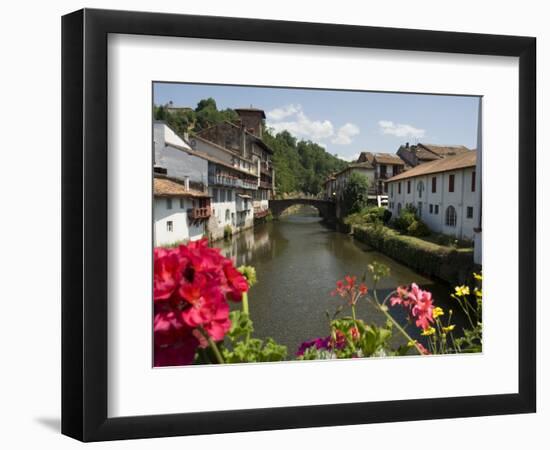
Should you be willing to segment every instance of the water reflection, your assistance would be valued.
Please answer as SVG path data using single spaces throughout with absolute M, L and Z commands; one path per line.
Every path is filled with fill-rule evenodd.
M 342 299 L 330 295 L 336 281 L 348 274 L 360 276 L 366 273 L 366 282 L 369 287 L 373 287 L 373 281 L 367 271 L 367 265 L 373 261 L 377 261 L 390 267 L 390 275 L 379 283 L 378 296 L 382 298 L 392 292 L 395 287 L 415 282 L 434 294 L 436 304 L 446 309 L 450 306 L 449 295 L 450 287 L 420 275 L 403 265 L 365 246 L 347 235 L 330 230 L 322 225 L 319 218 L 306 213 L 293 215 L 281 220 L 261 225 L 234 236 L 231 242 L 218 243 L 224 255 L 233 259 L 237 266 L 244 264 L 255 266 L 259 282 L 250 291 L 250 307 L 256 336 L 261 338 L 272 337 L 281 344 L 287 345 L 291 357 L 302 341 L 328 334 L 328 325 L 325 310 L 332 314 Z M 386 318 L 369 303 L 359 302 L 357 309 L 358 317 L 372 323 L 383 324 Z M 407 318 L 401 309 L 392 309 L 395 318 L 403 324 Z M 414 326 L 407 329 L 414 338 L 422 339 Z M 406 341 L 396 333 L 394 344 L 402 344 Z M 461 325 L 462 319 L 458 316 L 453 322 Z

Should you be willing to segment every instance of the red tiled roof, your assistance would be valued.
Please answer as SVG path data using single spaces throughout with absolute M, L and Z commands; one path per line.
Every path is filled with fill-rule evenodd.
M 450 171 L 475 166 L 476 164 L 476 152 L 470 150 L 460 154 L 424 163 L 399 174 L 387 180 L 389 182 L 435 173 Z
M 203 192 L 191 189 L 186 190 L 184 184 L 179 183 L 170 179 L 154 177 L 154 196 L 159 197 L 184 197 L 203 198 L 207 198 L 210 196 L 208 194 Z

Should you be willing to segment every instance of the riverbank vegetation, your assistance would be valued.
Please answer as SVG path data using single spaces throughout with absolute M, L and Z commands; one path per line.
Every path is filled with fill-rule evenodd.
M 255 268 L 243 266 L 237 269 L 230 260 L 222 256 L 219 249 L 210 248 L 206 239 L 174 248 L 154 248 L 154 366 L 165 366 L 214 363 L 276 362 L 286 360 L 289 354 L 286 347 L 269 338 L 259 339 L 253 336 L 254 329 L 249 310 L 253 305 L 253 298 L 249 299 L 250 290 L 256 283 Z M 359 282 L 356 276 L 346 276 L 344 280 L 338 281 L 332 295 L 343 299 L 332 314 L 327 312 L 327 336 L 311 339 L 302 343 L 293 356 L 297 359 L 329 359 L 362 357 L 418 355 L 476 352 L 481 351 L 482 337 L 481 309 L 482 305 L 481 276 L 474 273 L 473 286 L 457 286 L 451 296 L 458 308 L 463 309 L 469 323 L 458 338 L 454 336 L 453 309 L 446 311 L 436 305 L 431 293 L 414 284 L 398 287 L 383 299 L 378 297 L 377 283 L 389 274 L 389 268 L 374 261 L 367 268 L 374 283 L 371 289 L 365 284 L 366 272 Z M 370 302 L 387 318 L 385 325 L 378 325 L 356 318 L 356 308 L 359 302 Z M 392 308 L 404 308 L 407 313 L 407 323 L 399 323 L 391 314 Z M 419 328 L 424 339 L 424 344 L 412 338 L 406 328 L 411 326 Z M 396 332 L 406 339 L 406 345 L 393 348 L 391 336 Z M 240 303 L 241 308 L 230 312 L 229 302 Z
M 360 211 L 349 215 L 344 219 L 344 223 L 350 226 L 353 236 L 360 241 L 421 273 L 441 279 L 450 283 L 460 283 L 465 281 L 470 273 L 478 269 L 473 263 L 473 246 L 471 241 L 459 240 L 454 237 L 432 232 L 427 226 L 417 215 L 416 210 L 412 205 L 402 209 L 398 217 L 392 218 L 390 211 L 382 207 L 365 207 Z
M 443 246 L 425 239 L 403 234 L 387 226 L 376 224 L 353 226 L 353 235 L 355 239 L 365 243 L 371 247 L 425 275 L 433 276 L 452 284 L 465 282 L 468 278 L 470 273 L 477 269 L 473 261 L 473 248 L 457 248 L 449 246 Z
M 332 173 L 342 170 L 347 166 L 346 162 L 329 153 L 321 146 L 309 140 L 299 140 L 286 130 L 276 133 L 264 124 L 262 135 L 263 140 L 273 151 L 273 162 L 276 175 L 275 179 L 276 189 L 279 193 L 301 192 L 305 194 L 316 195 L 321 191 L 324 180 Z M 237 113 L 231 108 L 219 110 L 213 97 L 199 101 L 195 109 L 189 108 L 172 111 L 161 105 L 155 105 L 153 113 L 156 120 L 163 120 L 180 135 L 187 133 L 195 133 L 223 121 L 235 122 L 239 119 Z

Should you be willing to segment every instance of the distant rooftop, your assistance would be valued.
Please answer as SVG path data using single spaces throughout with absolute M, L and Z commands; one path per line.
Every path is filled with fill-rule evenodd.
M 167 178 L 162 178 L 155 176 L 154 181 L 154 196 L 159 197 L 182 197 L 205 198 L 210 197 L 206 193 L 196 190 L 192 189 L 186 190 L 184 184 L 175 181 Z
M 233 110 L 237 112 L 237 113 L 241 111 L 244 112 L 260 112 L 262 116 L 263 120 L 264 119 L 266 118 L 264 110 L 257 108 L 251 107 L 247 107 L 249 108 L 236 108 Z
M 421 176 L 434 173 L 445 172 L 475 166 L 476 164 L 476 151 L 469 150 L 453 156 L 450 156 L 421 164 L 413 168 L 399 174 L 387 180 L 389 182 Z

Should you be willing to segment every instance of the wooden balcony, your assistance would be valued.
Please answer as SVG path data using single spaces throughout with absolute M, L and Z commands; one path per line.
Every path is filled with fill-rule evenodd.
M 261 180 L 259 186 L 259 187 L 263 189 L 267 189 L 271 190 L 272 188 L 272 183 L 264 181 Z
M 198 207 L 192 208 L 188 210 L 188 216 L 193 220 L 203 220 L 208 219 L 211 215 L 211 210 L 210 206 L 205 206 L 207 207 Z

